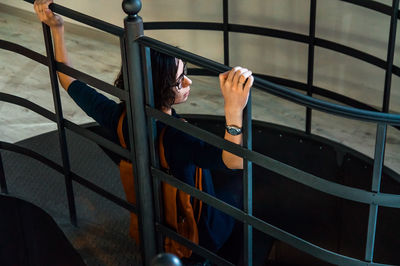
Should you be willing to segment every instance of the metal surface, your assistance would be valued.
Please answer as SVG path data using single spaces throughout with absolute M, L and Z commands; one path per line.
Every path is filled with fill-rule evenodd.
M 389 114 L 358 109 L 350 107 L 339 105 L 310 97 L 271 82 L 255 77 L 254 86 L 262 89 L 273 95 L 286 99 L 295 103 L 325 112 L 340 116 L 371 122 L 381 122 L 393 125 L 400 125 L 400 115 L 394 114 Z M 144 36 L 138 39 L 139 42 L 144 45 L 164 53 L 177 57 L 194 64 L 218 73 L 224 72 L 230 69 L 230 68 L 217 62 L 211 60 L 194 54 L 170 45 L 161 42 L 151 38 Z
M 199 199 L 205 203 L 226 213 L 238 220 L 242 221 L 252 226 L 256 229 L 269 235 L 313 256 L 330 263 L 338 265 L 384 265 L 386 264 L 371 263 L 359 260 L 333 252 L 320 247 L 302 239 L 279 228 L 252 216 L 248 215 L 242 211 L 214 197 L 195 188 L 156 168 L 151 168 L 153 176 Z
M 146 104 L 153 108 L 155 107 L 153 85 L 152 75 L 151 60 L 150 48 L 146 47 L 141 47 L 142 54 L 142 58 L 144 59 L 143 69 L 145 88 Z M 147 115 L 147 121 L 149 136 L 151 163 L 153 167 L 159 168 L 159 156 L 157 128 L 155 119 Z M 161 223 L 163 218 L 161 195 L 162 195 L 161 184 L 158 180 L 153 178 L 153 191 L 154 205 L 155 223 Z M 158 253 L 163 251 L 164 243 L 163 238 L 161 234 L 156 234 L 157 248 Z
M 183 244 L 193 250 L 193 252 L 208 259 L 218 265 L 224 265 L 230 266 L 234 265 L 232 264 L 208 250 L 190 241 L 178 234 L 176 232 L 161 224 L 156 224 L 156 229 L 168 237 Z M 194 265 L 203 265 L 199 263 Z
M 224 64 L 227 66 L 229 66 L 230 57 L 229 38 L 229 8 L 228 4 L 229 4 L 228 0 L 223 0 L 223 38 L 224 48 L 223 46 L 224 52 Z
M 49 71 L 53 97 L 55 111 L 56 115 L 57 123 L 57 127 L 59 138 L 60 150 L 62 158 L 65 181 L 68 202 L 70 218 L 72 224 L 77 226 L 77 220 L 75 203 L 70 167 L 68 152 L 68 148 L 67 146 L 65 132 L 62 109 L 59 89 L 57 76 L 55 62 L 54 54 L 52 44 L 52 40 L 51 36 L 50 29 L 46 24 L 42 23 L 48 61 Z
M 243 208 L 244 212 L 248 215 L 253 215 L 253 175 L 252 162 L 248 160 L 243 158 L 243 201 L 244 205 Z M 248 102 L 243 115 L 243 147 L 249 149 L 247 150 L 252 150 L 252 94 L 250 90 Z M 253 265 L 253 229 L 251 225 L 244 223 L 244 260 L 248 266 Z
M 393 11 L 391 15 L 391 20 L 389 36 L 387 54 L 387 62 L 386 60 L 387 65 L 386 69 L 385 78 L 384 92 L 383 101 L 382 111 L 387 113 L 389 110 L 389 106 L 391 86 L 393 67 L 394 53 L 396 38 L 397 22 L 397 18 L 399 14 L 399 0 L 394 0 L 392 5 Z
M 124 30 L 121 28 L 112 24 L 106 22 L 87 15 L 81 13 L 62 6 L 54 3 L 53 3 L 49 5 L 49 8 L 53 11 L 64 16 L 85 24 L 95 28 L 102 31 L 118 36 L 122 36 L 124 34 Z M 33 4 L 35 0 L 22 0 Z
M 126 159 L 130 159 L 131 153 L 127 150 L 118 145 L 110 140 L 107 139 L 87 129 L 80 126 L 69 121 L 64 119 L 64 126 L 69 129 L 75 133 L 80 135 L 85 138 L 89 139 L 99 145 L 117 154 Z
M 6 181 L 4 169 L 3 164 L 1 153 L 0 151 L 0 188 L 2 193 L 8 194 L 7 184 Z
M 314 49 L 315 43 L 314 45 L 315 35 L 316 13 L 316 0 L 311 0 L 310 3 L 310 10 L 309 31 L 309 35 L 308 54 L 308 58 L 307 81 L 307 95 L 311 97 L 313 93 L 313 87 L 314 65 Z M 312 116 L 312 111 L 308 106 L 306 109 L 306 121 L 305 130 L 307 134 L 311 134 Z
M 144 88 L 143 79 L 141 53 L 139 44 L 136 40 L 138 37 L 143 35 L 143 23 L 141 17 L 131 14 L 135 14 L 140 10 L 129 10 L 128 15 L 124 20 L 125 30 L 125 47 L 127 67 L 127 78 L 129 85 L 130 100 L 132 105 L 130 111 L 128 108 L 126 112 L 131 112 L 132 117 L 133 127 L 134 145 L 134 155 L 131 160 L 135 162 L 134 172 L 139 225 L 141 244 L 144 265 L 149 265 L 152 259 L 156 254 L 156 245 L 154 215 L 153 210 L 154 210 L 152 185 L 152 181 L 150 173 L 150 157 L 145 110 Z M 128 2 L 124 0 L 123 6 Z M 123 11 L 127 12 L 126 7 Z
M 0 149 L 6 150 L 27 156 L 36 160 L 40 162 L 63 175 L 64 170 L 62 166 L 55 162 L 36 152 L 26 148 L 10 143 L 0 141 Z M 118 197 L 114 195 L 93 183 L 87 180 L 75 173 L 71 172 L 71 178 L 83 186 L 107 199 L 124 208 L 133 212 L 136 212 L 136 208 L 131 204 L 125 200 Z
M 174 127 L 190 135 L 196 136 L 197 138 L 202 140 L 221 149 L 224 149 L 234 154 L 247 159 L 258 165 L 263 167 L 292 180 L 328 194 L 358 202 L 369 204 L 375 203 L 381 206 L 400 208 L 400 195 L 384 193 L 379 193 L 369 192 L 364 190 L 343 185 L 333 182 L 324 179 L 285 164 L 257 152 L 248 150 L 211 133 L 195 126 L 165 114 L 158 110 L 146 107 L 147 114 L 166 124 Z
M 375 149 L 372 182 L 372 191 L 379 194 L 380 190 L 380 186 L 382 177 L 382 171 L 384 159 L 385 148 L 387 129 L 387 124 L 378 124 L 377 128 Z M 370 206 L 368 224 L 367 239 L 366 243 L 365 258 L 366 261 L 372 262 L 373 258 L 375 237 L 376 233 L 376 227 L 378 212 L 378 205 L 373 202 Z

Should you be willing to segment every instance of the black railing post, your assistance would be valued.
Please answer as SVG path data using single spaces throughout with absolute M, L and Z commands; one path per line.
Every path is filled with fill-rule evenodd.
M 378 124 L 377 128 L 375 149 L 372 182 L 372 191 L 376 193 L 380 193 L 380 188 L 384 158 L 386 137 L 387 124 Z M 375 238 L 376 232 L 376 227 L 378 212 L 378 205 L 374 204 L 370 205 L 369 215 L 367 237 L 365 255 L 365 261 L 372 262 L 373 258 Z
M 382 112 L 389 113 L 389 105 L 391 84 L 393 63 L 394 57 L 394 52 L 396 36 L 397 21 L 399 10 L 399 0 L 393 0 L 392 5 L 391 23 L 390 28 L 388 45 L 386 67 L 384 92 Z M 372 187 L 373 192 L 379 193 L 382 173 L 382 169 L 384 162 L 385 146 L 386 142 L 387 128 L 387 124 L 378 124 L 377 129 L 374 160 Z M 375 204 L 371 204 L 370 206 L 365 255 L 365 260 L 369 262 L 373 262 L 374 249 L 376 230 L 376 226 L 378 214 L 378 206 Z
M 57 125 L 60 147 L 63 165 L 63 169 L 65 178 L 66 189 L 68 201 L 70 218 L 72 224 L 76 226 L 77 224 L 77 220 L 74 195 L 73 189 L 67 145 L 63 117 L 61 101 L 56 70 L 56 64 L 53 50 L 51 34 L 50 29 L 46 24 L 42 23 L 47 55 L 47 61 L 49 69 L 54 104 L 56 116 Z
M 143 35 L 143 22 L 141 17 L 137 15 L 140 10 L 142 5 L 140 0 L 124 0 L 122 4 L 124 12 L 128 15 L 124 21 L 126 46 L 127 78 L 129 86 L 129 90 L 131 106 L 131 110 L 126 111 L 132 113 L 134 143 L 135 151 L 132 160 L 135 161 L 135 176 L 136 198 L 139 222 L 141 245 L 144 265 L 150 265 L 151 260 L 156 254 L 156 249 L 154 215 L 153 211 L 154 209 L 152 187 L 152 181 L 150 173 L 150 157 L 145 110 L 144 87 L 142 67 L 141 49 L 139 44 L 136 39 Z
M 394 55 L 396 36 L 396 32 L 398 20 L 399 10 L 399 0 L 393 0 L 392 7 L 391 21 L 390 28 L 388 45 L 386 66 L 385 83 L 383 101 L 382 112 L 388 113 L 389 111 L 390 94 L 391 88 L 392 74 Z
M 223 30 L 224 36 L 223 34 L 224 50 L 224 64 L 228 66 L 229 66 L 230 57 L 229 45 L 229 15 L 228 0 L 223 0 Z
M 146 105 L 155 108 L 154 94 L 153 87 L 152 75 L 151 58 L 150 48 L 146 47 L 142 47 L 142 59 L 144 59 L 143 68 L 143 72 L 145 79 L 144 81 L 145 85 L 145 89 Z M 157 140 L 158 139 L 157 132 L 156 120 L 150 116 L 148 116 L 147 120 L 149 135 L 150 150 L 151 160 L 151 165 L 156 168 L 159 169 L 158 143 Z M 153 190 L 155 221 L 158 224 L 162 223 L 162 213 L 161 202 L 160 197 L 162 192 L 161 189 L 161 181 L 157 178 L 153 178 Z M 162 252 L 163 248 L 163 238 L 162 234 L 157 234 L 157 253 Z
M 5 177 L 5 173 L 4 171 L 2 159 L 1 152 L 0 153 L 0 184 L 1 192 L 7 194 L 8 194 L 8 191 Z
M 246 159 L 243 159 L 243 180 L 244 212 L 251 216 L 253 208 L 252 199 L 253 189 L 252 162 Z M 244 109 L 243 122 L 243 147 L 252 150 L 252 101 L 251 90 L 246 108 Z M 244 259 L 245 265 L 249 266 L 253 266 L 253 230 L 252 226 L 245 223 L 244 226 Z
M 313 87 L 314 65 L 314 58 L 315 36 L 316 14 L 316 0 L 311 0 L 310 10 L 309 33 L 308 56 L 308 60 L 307 83 L 307 94 L 308 96 L 312 96 L 313 92 Z M 308 106 L 306 109 L 306 132 L 307 134 L 311 134 L 312 113 L 312 109 Z

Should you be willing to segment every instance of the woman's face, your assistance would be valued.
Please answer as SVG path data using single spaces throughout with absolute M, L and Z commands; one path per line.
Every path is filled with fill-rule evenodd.
M 190 86 L 192 82 L 186 75 L 186 67 L 182 60 L 178 60 L 178 68 L 176 76 L 176 80 L 177 82 L 175 87 L 173 88 L 175 93 L 175 99 L 174 104 L 177 104 L 182 103 L 186 101 L 190 93 Z

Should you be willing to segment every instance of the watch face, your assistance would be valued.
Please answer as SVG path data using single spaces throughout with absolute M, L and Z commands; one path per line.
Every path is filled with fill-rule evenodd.
M 226 129 L 228 133 L 235 136 L 241 134 L 241 131 L 243 131 L 239 128 L 234 127 L 230 126 L 226 126 Z

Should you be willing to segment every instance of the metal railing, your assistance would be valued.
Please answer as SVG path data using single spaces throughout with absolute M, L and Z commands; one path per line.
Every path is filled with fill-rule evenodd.
M 61 173 L 65 176 L 71 222 L 76 225 L 76 217 L 72 181 L 77 182 L 119 205 L 139 215 L 141 243 L 144 263 L 148 265 L 155 254 L 162 249 L 162 235 L 170 237 L 192 248 L 194 252 L 220 265 L 231 265 L 231 263 L 211 252 L 185 239 L 164 225 L 162 220 L 159 199 L 160 182 L 166 182 L 245 223 L 244 254 L 248 265 L 252 265 L 252 229 L 254 228 L 313 256 L 330 263 L 342 265 L 381 265 L 373 262 L 374 241 L 376 230 L 377 206 L 400 208 L 400 195 L 380 193 L 380 186 L 387 125 L 400 126 L 400 115 L 387 113 L 390 96 L 390 76 L 395 75 L 400 76 L 400 68 L 393 65 L 393 60 L 396 29 L 399 16 L 399 0 L 393 0 L 392 7 L 372 1 L 345 1 L 392 16 L 387 57 L 385 61 L 349 47 L 315 37 L 315 28 L 316 0 L 310 0 L 310 28 L 308 36 L 279 30 L 241 25 L 229 24 L 228 1 L 223 0 L 223 23 L 168 22 L 144 24 L 138 14 L 142 2 L 124 0 L 123 5 L 124 11 L 128 14 L 123 29 L 56 4 L 51 5 L 52 10 L 70 18 L 120 37 L 121 54 L 126 91 L 122 91 L 113 86 L 54 60 L 50 32 L 47 26 L 43 25 L 47 57 L 16 44 L 0 40 L 0 48 L 12 51 L 23 55 L 49 67 L 56 113 L 53 113 L 31 102 L 13 95 L 0 93 L 0 100 L 25 107 L 57 123 L 63 164 L 60 165 L 31 150 L 0 141 L 0 149 L 8 150 L 24 154 L 40 161 Z M 300 85 L 295 88 L 306 89 L 307 95 L 296 92 L 285 87 L 260 78 L 255 78 L 254 86 L 269 93 L 307 107 L 306 133 L 311 133 L 311 110 L 316 109 L 325 112 L 354 119 L 377 123 L 377 131 L 371 192 L 334 183 L 282 163 L 252 150 L 251 96 L 244 117 L 244 147 L 226 141 L 222 138 L 156 110 L 154 104 L 150 60 L 150 48 L 180 58 L 205 69 L 193 69 L 191 73 L 202 74 L 220 73 L 229 69 L 229 32 L 240 32 L 281 38 L 309 44 L 309 51 L 307 85 L 283 79 L 274 78 L 283 84 Z M 322 192 L 342 198 L 370 205 L 366 251 L 364 261 L 339 254 L 322 248 L 278 228 L 252 215 L 252 162 L 281 175 Z M 206 142 L 244 158 L 243 180 L 245 207 L 241 210 L 196 189 L 163 172 L 159 168 L 155 146 L 157 135 L 155 124 L 156 120 L 195 136 Z M 381 112 L 366 110 L 334 104 L 311 97 L 316 92 L 324 93 L 323 89 L 313 86 L 313 58 L 315 46 L 319 46 L 360 59 L 386 70 L 384 103 Z M 63 118 L 56 76 L 56 70 L 69 75 L 126 101 L 127 105 L 127 118 L 130 135 L 130 148 L 126 150 L 106 139 Z M 83 136 L 133 162 L 137 200 L 137 207 L 72 172 L 69 167 L 68 156 L 68 148 L 65 143 L 65 127 Z M 143 29 L 195 29 L 224 31 L 224 65 L 147 37 L 143 33 Z M 367 105 L 331 92 L 332 99 L 340 98 L 345 103 L 360 106 Z M 3 193 L 7 192 L 6 181 L 0 157 L 0 186 Z M 33 0 L 24 0 L 32 4 Z

